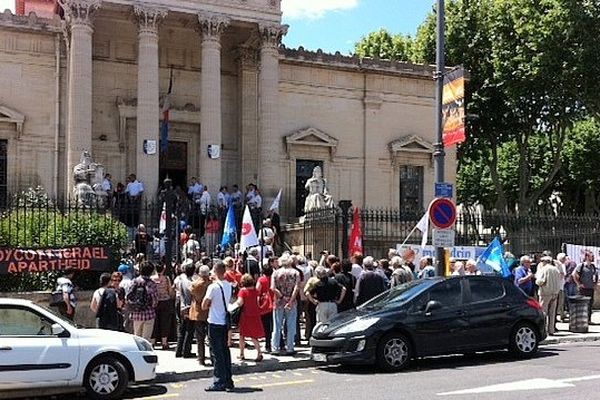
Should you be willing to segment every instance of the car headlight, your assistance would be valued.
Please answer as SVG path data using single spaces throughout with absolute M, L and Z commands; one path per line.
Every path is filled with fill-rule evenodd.
M 139 351 L 153 351 L 153 348 L 150 342 L 149 342 L 145 339 L 134 335 L 134 339 Z
M 320 321 L 313 329 L 313 333 L 323 333 L 328 327 L 328 325 L 321 322 Z
M 333 332 L 334 335 L 346 335 L 356 333 L 361 333 L 368 329 L 378 322 L 381 319 L 377 317 L 369 317 L 371 318 L 358 319 L 338 329 Z

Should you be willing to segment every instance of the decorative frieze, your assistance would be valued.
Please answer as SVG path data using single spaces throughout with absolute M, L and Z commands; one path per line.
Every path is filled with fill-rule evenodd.
M 287 33 L 289 27 L 288 25 L 270 24 L 265 25 L 259 25 L 259 30 L 261 41 L 263 47 L 271 47 L 276 48 L 280 45 L 283 38 Z

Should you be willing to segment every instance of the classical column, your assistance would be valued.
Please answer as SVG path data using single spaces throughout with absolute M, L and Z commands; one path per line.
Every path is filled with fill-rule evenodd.
M 259 156 L 258 147 L 258 107 L 257 103 L 258 93 L 257 81 L 258 73 L 258 53 L 256 48 L 251 46 L 241 46 L 238 50 L 238 64 L 239 68 L 238 81 L 238 95 L 240 107 L 239 109 L 240 133 L 239 143 L 241 163 L 241 167 L 240 184 L 244 185 L 250 182 L 256 182 L 258 175 L 258 160 Z
M 222 183 L 221 156 L 210 158 L 208 150 L 209 146 L 217 146 L 221 150 L 222 138 L 221 84 L 221 49 L 220 38 L 230 21 L 228 17 L 222 15 L 202 13 L 198 15 L 199 29 L 202 37 L 201 44 L 201 129 L 199 157 L 199 174 L 201 183 L 208 185 L 210 193 L 216 193 Z
M 66 156 L 67 160 L 66 183 L 66 196 L 72 196 L 74 166 L 80 162 L 80 157 L 84 150 L 92 151 L 92 50 L 93 14 L 101 4 L 101 0 L 62 0 L 60 4 L 64 11 L 68 29 L 69 43 L 68 81 L 67 102 L 68 114 L 66 136 Z
M 263 197 L 263 208 L 269 207 L 278 190 L 282 186 L 283 176 L 279 161 L 281 142 L 281 134 L 279 130 L 278 100 L 279 80 L 279 56 L 278 47 L 283 37 L 287 32 L 288 25 L 259 25 L 261 39 L 260 56 L 260 65 L 258 82 L 259 100 L 259 160 L 258 185 Z
M 135 5 L 134 11 L 138 25 L 138 64 L 136 146 L 136 173 L 138 180 L 144 184 L 146 198 L 150 201 L 157 192 L 159 185 L 159 82 L 158 35 L 158 26 L 167 14 L 166 10 L 154 7 Z M 143 148 L 145 143 L 154 145 L 153 150 L 149 147 Z

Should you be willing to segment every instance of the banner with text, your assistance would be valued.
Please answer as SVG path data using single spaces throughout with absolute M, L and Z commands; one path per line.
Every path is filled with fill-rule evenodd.
M 465 85 L 464 70 L 460 68 L 447 73 L 444 77 L 443 96 L 442 114 L 443 112 L 443 138 L 444 146 L 447 147 L 464 142 L 466 138 L 465 133 L 465 91 L 464 89 Z
M 110 269 L 110 259 L 107 249 L 101 246 L 75 246 L 73 247 L 54 249 L 24 249 L 0 248 L 0 274 L 14 274 L 25 273 L 58 271 L 70 268 L 81 270 L 106 271 Z
M 475 259 L 475 260 L 485 251 L 486 247 L 470 246 L 455 246 L 450 249 L 450 256 L 458 260 Z M 421 250 L 421 246 L 416 244 L 404 244 L 406 245 L 397 244 L 396 249 L 402 255 L 405 250 L 410 249 L 415 251 L 416 258 L 417 262 L 420 257 L 429 257 L 436 258 L 436 250 L 434 246 L 428 245 L 424 246 L 422 253 Z
M 600 247 L 579 245 L 573 244 L 564 244 L 565 253 L 569 256 L 571 260 L 578 264 L 582 263 L 584 260 L 584 252 L 588 251 L 592 252 L 596 260 L 600 259 Z

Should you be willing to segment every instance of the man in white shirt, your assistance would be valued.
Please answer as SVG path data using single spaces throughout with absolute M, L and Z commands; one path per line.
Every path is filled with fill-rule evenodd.
M 191 177 L 191 182 L 188 188 L 188 196 L 191 200 L 192 199 L 197 195 L 201 195 L 203 187 L 203 185 L 197 181 L 196 177 Z
M 203 189 L 199 202 L 200 210 L 203 215 L 206 215 L 210 209 L 211 199 L 210 193 L 208 191 L 208 186 L 204 186 Z
M 217 207 L 221 210 L 226 210 L 231 196 L 227 191 L 227 186 L 222 186 L 219 191 L 217 195 Z
M 142 183 L 138 181 L 135 174 L 131 174 L 129 177 L 129 183 L 127 184 L 126 191 L 130 198 L 135 199 L 137 199 L 141 197 L 144 191 L 144 187 Z
M 113 189 L 112 186 L 111 176 L 108 172 L 107 174 L 105 174 L 102 184 L 102 190 L 106 192 L 110 197 L 111 194 Z
M 205 391 L 227 391 L 234 389 L 234 384 L 232 379 L 231 360 L 231 355 L 227 345 L 228 333 L 227 308 L 231 301 L 232 291 L 232 287 L 230 283 L 224 280 L 225 266 L 221 260 L 214 264 L 213 271 L 213 282 L 208 286 L 206 294 L 202 302 L 202 309 L 209 310 L 208 321 L 208 332 L 212 358 L 214 380 L 213 384 L 205 389 Z
M 232 185 L 232 190 L 230 195 L 232 203 L 236 208 L 242 206 L 242 201 L 243 195 L 239 188 L 237 184 Z

